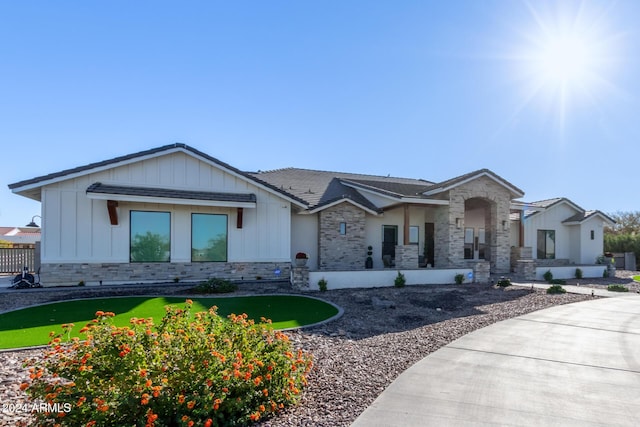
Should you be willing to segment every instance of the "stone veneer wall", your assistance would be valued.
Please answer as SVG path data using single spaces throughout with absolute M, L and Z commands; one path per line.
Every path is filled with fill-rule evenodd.
M 492 273 L 508 273 L 510 269 L 510 226 L 509 222 L 511 195 L 507 189 L 488 177 L 482 177 L 450 190 L 450 217 L 456 218 L 460 216 L 464 217 L 465 201 L 472 198 L 479 198 L 488 202 L 489 207 L 486 218 L 485 228 L 488 239 L 489 258 Z M 461 253 L 459 259 L 463 258 L 463 245 L 464 233 L 463 229 L 458 229 L 461 237 L 456 241 L 460 246 L 455 249 Z
M 49 263 L 42 264 L 41 273 L 41 280 L 44 286 L 61 285 L 77 285 L 81 280 L 88 284 L 96 284 L 103 280 L 103 284 L 114 283 L 171 282 L 177 277 L 182 281 L 194 281 L 205 280 L 214 277 L 232 280 L 255 280 L 259 277 L 265 280 L 269 280 L 279 278 L 285 280 L 290 279 L 291 264 L 288 262 L 282 263 L 264 262 L 246 263 L 205 263 L 68 263 L 61 264 Z M 280 269 L 280 274 L 276 276 L 275 270 Z
M 344 202 L 319 212 L 319 270 L 359 270 L 365 268 L 366 253 L 365 236 L 365 227 L 366 215 L 364 211 L 348 202 Z M 340 235 L 340 222 L 346 222 L 346 234 Z
M 395 269 L 414 269 L 418 268 L 419 259 L 418 250 L 418 245 L 396 245 L 395 248 Z

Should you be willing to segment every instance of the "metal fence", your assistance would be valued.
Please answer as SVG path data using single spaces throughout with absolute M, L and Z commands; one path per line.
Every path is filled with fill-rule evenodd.
M 0 248 L 0 273 L 16 273 L 21 272 L 24 266 L 27 266 L 33 272 L 36 268 L 36 257 L 34 248 Z

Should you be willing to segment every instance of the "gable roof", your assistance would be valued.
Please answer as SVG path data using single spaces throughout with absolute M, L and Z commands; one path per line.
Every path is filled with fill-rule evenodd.
M 270 192 L 275 193 L 299 206 L 307 205 L 303 200 L 256 177 L 251 174 L 242 171 L 230 165 L 185 144 L 175 143 L 126 155 L 65 170 L 21 181 L 7 185 L 13 192 L 40 201 L 40 195 L 39 190 L 42 186 L 126 164 L 132 163 L 145 159 L 180 151 L 199 158 L 209 163 L 217 166 L 232 174 L 259 186 Z
M 504 187 L 512 193 L 513 198 L 523 197 L 524 192 L 520 189 L 498 175 L 488 169 L 481 169 L 457 177 L 434 184 L 424 192 L 424 195 L 435 195 L 444 192 L 461 185 L 484 176 L 493 180 Z
M 615 224 L 614 220 L 605 214 L 598 210 L 591 210 L 589 211 L 579 212 L 563 221 L 562 220 L 563 224 L 570 225 L 575 225 L 583 223 L 589 219 L 599 216 L 604 221 L 611 225 Z
M 304 200 L 312 210 L 332 203 L 339 199 L 346 199 L 375 211 L 379 212 L 381 210 L 352 187 L 368 188 L 378 193 L 397 198 L 404 197 L 423 197 L 419 192 L 433 183 L 417 179 L 370 175 L 295 168 L 290 168 L 259 172 L 252 175 L 297 197 Z

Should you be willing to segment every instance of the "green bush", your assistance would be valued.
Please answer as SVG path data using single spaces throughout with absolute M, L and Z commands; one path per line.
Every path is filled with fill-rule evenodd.
M 566 285 L 566 280 L 562 279 L 551 279 L 549 282 L 550 284 L 555 285 Z
M 96 319 L 80 330 L 86 340 L 67 339 L 73 324 L 63 325 L 63 333 L 52 338 L 44 360 L 30 360 L 30 381 L 21 385 L 33 401 L 56 402 L 65 412 L 36 412 L 37 425 L 86 426 L 142 426 L 243 425 L 269 416 L 296 402 L 312 364 L 310 355 L 294 350 L 285 334 L 273 330 L 265 319 L 257 325 L 245 315 L 230 315 L 228 320 L 220 318 L 214 306 L 208 311 L 190 315 L 191 301 L 187 299 L 184 310 L 168 306 L 166 314 L 158 326 L 150 319 L 132 319 L 129 327 L 117 327 L 112 324 L 113 313 L 96 312 Z
M 545 281 L 550 282 L 553 280 L 553 275 L 551 271 L 549 270 L 548 270 L 544 273 L 543 277 Z
M 556 284 L 549 287 L 546 291 L 547 294 L 562 294 L 566 293 L 566 290 L 560 285 Z
M 582 279 L 583 277 L 583 272 L 580 268 L 576 268 L 575 273 L 574 275 L 576 279 Z
M 201 283 L 194 288 L 194 292 L 207 294 L 212 293 L 228 293 L 233 292 L 237 290 L 237 284 L 231 282 L 227 280 L 217 278 L 213 278 Z
M 464 281 L 465 276 L 462 274 L 456 274 L 454 278 L 456 284 L 462 284 Z
M 399 271 L 398 270 L 396 278 L 394 280 L 394 286 L 399 288 L 404 287 L 406 283 L 406 279 L 404 275 L 404 274 Z
M 496 285 L 500 287 L 506 287 L 511 286 L 511 282 L 509 278 L 501 277 L 501 279 L 497 281 Z
M 318 286 L 320 291 L 322 292 L 326 292 L 328 283 L 326 279 L 323 278 L 318 281 Z
M 617 284 L 609 284 L 607 288 L 608 291 L 617 292 L 628 292 L 629 290 L 628 288 L 623 285 Z

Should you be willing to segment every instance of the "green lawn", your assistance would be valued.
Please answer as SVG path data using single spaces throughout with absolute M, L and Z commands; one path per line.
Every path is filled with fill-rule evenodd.
M 640 275 L 637 275 L 632 277 L 634 281 L 639 282 L 640 282 Z
M 186 297 L 118 297 L 78 300 L 55 303 L 0 314 L 0 349 L 15 348 L 47 344 L 50 331 L 61 332 L 61 324 L 71 323 L 75 325 L 71 336 L 79 336 L 77 331 L 94 318 L 97 310 L 113 312 L 117 315 L 113 319 L 115 325 L 120 326 L 128 325 L 130 317 L 151 318 L 158 324 L 165 313 L 164 307 L 169 304 L 179 306 L 184 304 Z M 259 321 L 261 317 L 271 319 L 275 329 L 292 328 L 312 324 L 329 318 L 338 314 L 338 309 L 332 305 L 317 299 L 300 296 L 283 296 L 213 297 L 192 298 L 193 302 L 192 312 L 204 311 L 214 305 L 218 307 L 218 313 L 224 317 L 232 313 L 238 314 L 245 313 L 252 319 Z

